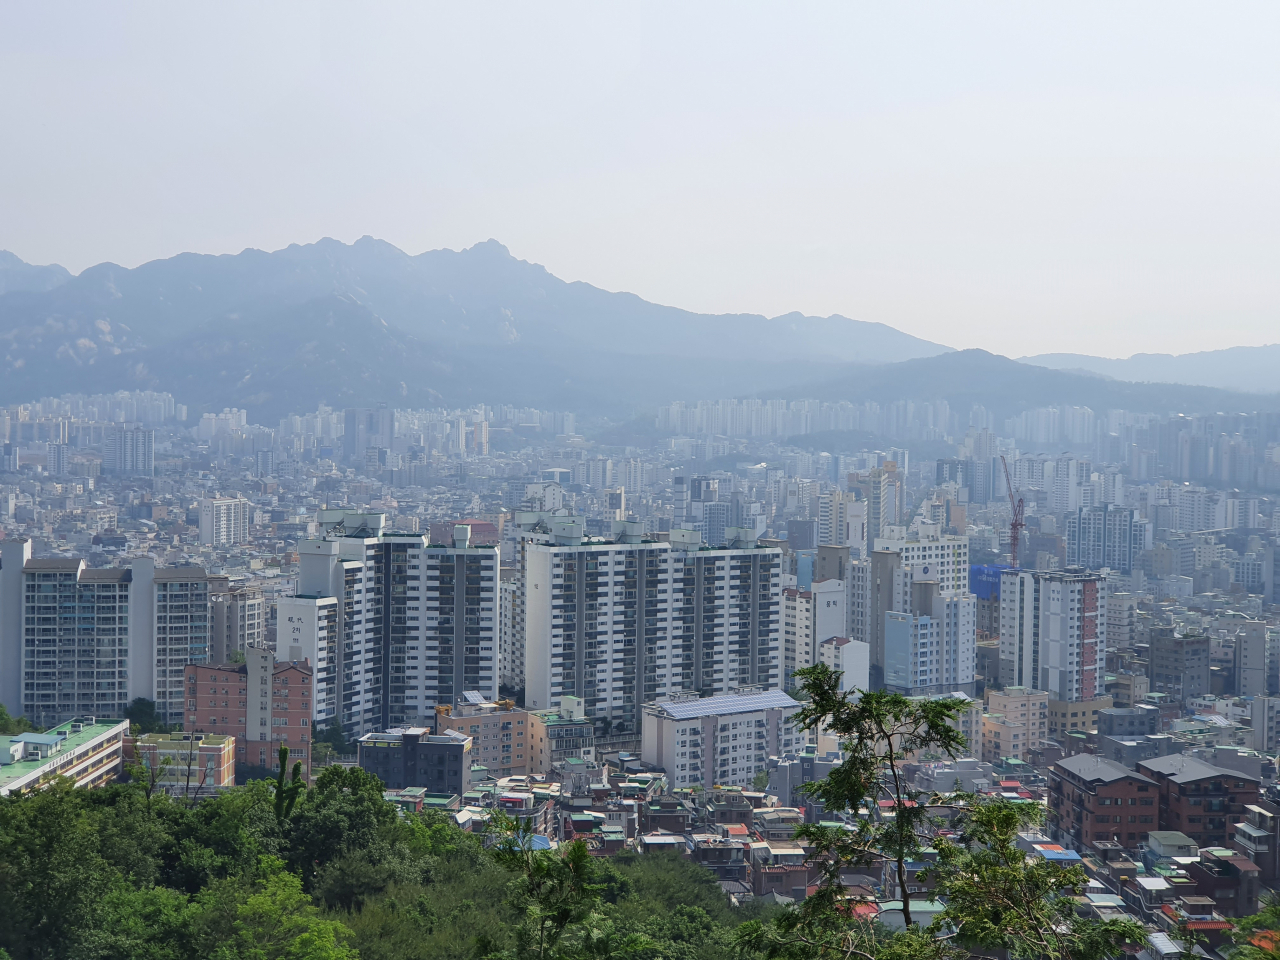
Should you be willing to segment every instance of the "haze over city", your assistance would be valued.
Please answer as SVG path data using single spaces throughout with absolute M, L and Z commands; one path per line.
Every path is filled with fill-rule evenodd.
M 1280 184 L 1280 9 L 1257 3 L 676 5 L 124 4 L 0 7 L 0 960 L 1280 960 Z

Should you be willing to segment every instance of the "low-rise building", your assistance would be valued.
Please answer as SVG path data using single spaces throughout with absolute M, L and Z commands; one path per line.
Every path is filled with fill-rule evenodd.
M 487 700 L 478 692 L 466 692 L 450 707 L 442 706 L 436 707 L 436 733 L 452 730 L 470 736 L 473 742 L 473 763 L 483 764 L 495 777 L 522 776 L 536 772 L 548 772 L 534 769 L 534 747 L 529 713 L 508 700 L 496 702 Z
M 563 696 L 559 709 L 532 711 L 528 714 L 532 774 L 550 774 L 558 766 L 571 759 L 575 759 L 590 763 L 596 759 L 594 723 L 584 715 L 581 697 Z
M 793 720 L 801 705 L 780 689 L 764 691 L 748 689 L 722 696 L 703 698 L 693 696 L 659 702 L 645 707 L 642 740 L 642 761 L 665 770 L 672 789 L 714 785 L 750 788 L 756 775 L 767 770 L 769 759 L 802 749 L 805 737 Z
M 1113 760 L 1082 754 L 1060 760 L 1049 768 L 1048 822 L 1051 838 L 1082 853 L 1089 849 L 1104 849 L 1100 844 L 1117 844 L 1133 850 L 1146 841 L 1151 830 L 1159 829 L 1157 803 L 1159 792 L 1156 782 L 1141 771 L 1135 772 Z
M 235 777 L 236 741 L 231 735 L 190 732 L 145 734 L 135 741 L 134 754 L 144 771 L 142 776 L 154 783 L 157 788 L 172 796 L 197 799 L 211 796 L 234 785 Z
M 1057 741 L 1070 732 L 1076 730 L 1088 732 L 1096 732 L 1098 728 L 1098 720 L 1101 710 L 1112 708 L 1114 704 L 1111 696 L 1103 696 L 1087 700 L 1075 701 L 1067 701 L 1050 699 L 1047 704 L 1048 722 L 1048 738 Z
M 1265 882 L 1280 879 L 1280 807 L 1269 801 L 1260 799 L 1255 803 L 1245 805 L 1245 818 L 1235 824 L 1232 845 L 1236 851 L 1252 860 L 1260 868 L 1260 879 Z
M 379 777 L 388 789 L 402 789 L 408 787 L 424 787 L 435 793 L 465 795 L 470 789 L 471 782 L 472 738 L 451 729 L 437 736 L 424 727 L 392 729 L 382 733 L 367 734 L 358 739 L 358 762 L 362 769 Z
M 39 789 L 58 776 L 70 777 L 80 787 L 97 787 L 115 780 L 123 770 L 123 745 L 129 729 L 128 721 L 84 717 L 65 722 L 44 733 L 26 733 L 0 737 L 0 796 Z

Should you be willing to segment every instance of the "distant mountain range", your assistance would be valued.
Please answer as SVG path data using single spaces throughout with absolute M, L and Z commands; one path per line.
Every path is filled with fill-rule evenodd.
M 1221 388 L 1226 390 L 1271 393 L 1280 392 L 1280 343 L 1254 347 L 1235 347 L 1180 355 L 1162 354 L 1137 354 L 1125 359 L 1113 359 L 1063 353 L 1022 357 L 1021 362 L 1054 369 L 1083 372 L 1125 381 L 1186 384 Z
M 233 256 L 185 254 L 130 269 L 102 263 L 73 278 L 59 267 L 30 267 L 11 255 L 0 277 L 14 277 L 0 296 L 0 403 L 80 389 L 165 388 L 197 405 L 242 404 L 273 415 L 303 409 L 313 402 L 510 402 L 615 408 L 686 393 L 693 377 L 699 390 L 740 392 L 759 378 L 811 361 L 887 363 L 951 350 L 885 326 L 841 317 L 702 315 L 555 277 L 541 266 L 517 259 L 493 239 L 462 251 L 438 250 L 414 256 L 370 237 L 349 245 L 329 239 L 268 253 L 252 249 Z
M 979 403 L 1002 413 L 1055 402 L 1156 412 L 1270 408 L 1271 399 L 1197 387 L 1109 382 L 1077 358 L 1071 370 L 1058 370 L 976 351 L 956 351 L 877 323 L 831 317 L 698 314 L 555 277 L 541 266 L 518 259 L 493 239 L 461 251 L 437 250 L 414 256 L 367 236 L 349 245 L 331 239 L 271 252 L 248 250 L 236 255 L 183 254 L 130 269 L 103 263 L 74 276 L 59 266 L 36 267 L 0 251 L 0 404 L 65 393 L 137 389 L 166 389 L 196 410 L 241 406 L 262 423 L 324 403 L 340 407 L 382 401 L 407 406 L 510 403 L 625 417 L 666 402 L 749 395 L 891 400 L 945 398 L 957 404 Z

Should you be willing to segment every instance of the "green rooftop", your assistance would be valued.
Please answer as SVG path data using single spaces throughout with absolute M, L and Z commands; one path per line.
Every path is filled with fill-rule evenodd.
M 7 795 L 12 789 L 24 789 L 39 781 L 39 774 L 98 739 L 109 735 L 126 721 L 104 720 L 86 725 L 74 720 L 56 726 L 42 734 L 20 734 L 0 737 L 0 796 Z M 24 759 L 34 746 L 44 755 L 37 759 Z M 13 760 L 15 750 L 21 759 Z M 81 728 L 73 731 L 73 725 Z

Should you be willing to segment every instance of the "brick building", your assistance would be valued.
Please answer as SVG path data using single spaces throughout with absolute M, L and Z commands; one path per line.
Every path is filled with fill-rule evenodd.
M 1112 760 L 1085 754 L 1062 759 L 1049 769 L 1048 822 L 1052 838 L 1082 853 L 1101 842 L 1118 843 L 1129 849 L 1136 849 L 1158 825 L 1158 787 L 1155 781 L 1141 772 L 1135 772 Z
M 441 706 L 436 707 L 436 733 L 452 730 L 471 737 L 473 742 L 472 763 L 484 765 L 494 777 L 522 776 L 533 773 L 546 772 L 536 765 L 529 713 L 517 707 L 510 701 L 490 702 L 477 692 L 466 692 L 452 708 Z
M 1190 837 L 1201 847 L 1227 847 L 1235 837 L 1235 825 L 1247 819 L 1246 806 L 1258 803 L 1260 780 L 1245 773 L 1218 767 L 1187 755 L 1171 755 L 1139 761 L 1137 771 L 1158 784 L 1160 829 L 1181 831 Z
M 314 715 L 313 672 L 309 662 L 277 662 L 266 647 L 251 647 L 245 651 L 246 663 L 215 666 L 191 664 L 186 667 L 186 708 L 184 729 L 193 732 L 235 736 L 235 762 L 276 770 L 279 764 L 279 750 L 282 743 L 289 748 L 290 769 L 296 761 L 302 761 L 304 777 L 311 778 L 312 719 Z

